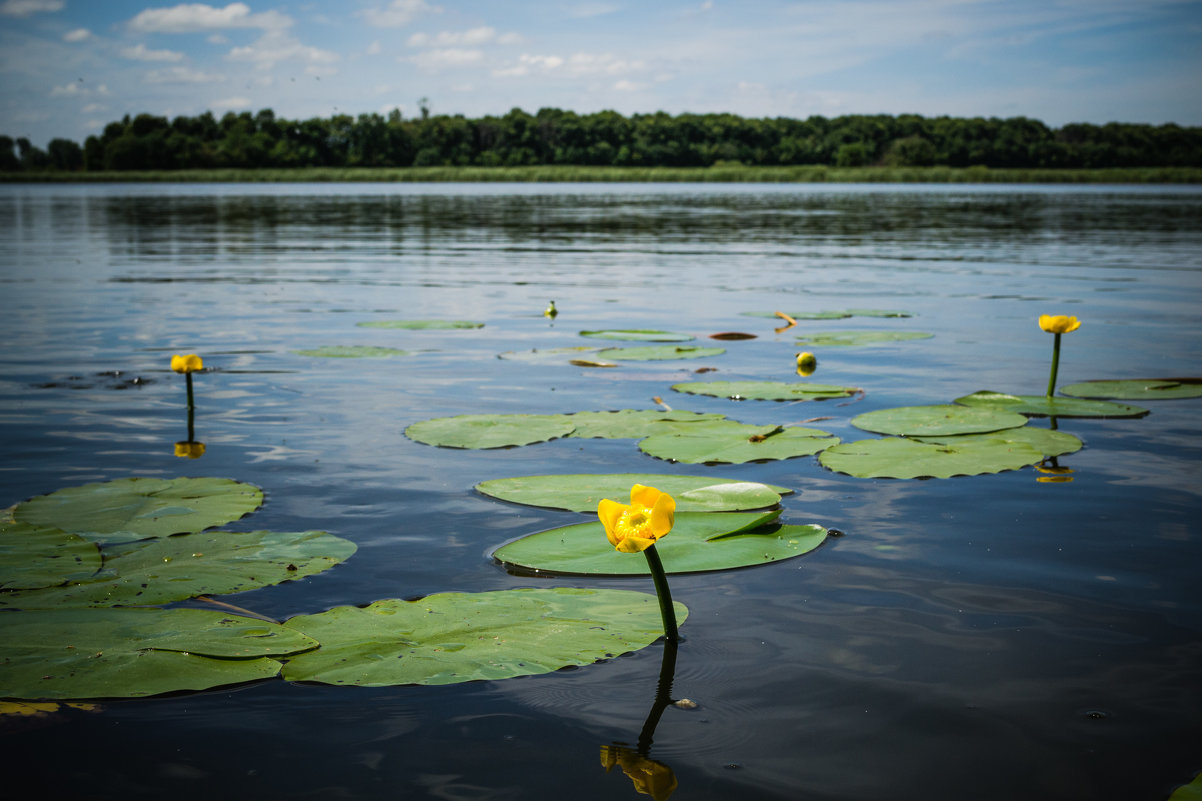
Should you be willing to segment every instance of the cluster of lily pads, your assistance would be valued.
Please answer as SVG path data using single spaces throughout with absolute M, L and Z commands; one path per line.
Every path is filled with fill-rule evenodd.
M 355 544 L 323 531 L 286 532 L 214 530 L 256 511 L 264 501 L 261 489 L 223 478 L 128 478 L 59 490 L 12 506 L 0 521 L 0 635 L 6 646 L 0 665 L 0 697 L 30 699 L 137 697 L 280 677 L 286 680 L 358 685 L 443 684 L 535 674 L 594 662 L 648 646 L 662 634 L 655 595 L 633 591 L 560 587 L 476 593 L 438 593 L 415 600 L 389 599 L 273 621 L 215 598 L 316 575 L 352 557 Z M 797 556 L 818 546 L 827 534 L 821 526 L 786 526 L 775 522 L 783 488 L 702 477 L 654 478 L 679 496 L 681 512 L 671 546 L 672 572 L 724 569 Z M 597 522 L 539 533 L 496 549 L 497 561 L 529 573 L 619 576 L 640 572 L 632 560 L 614 559 Z M 502 500 L 584 511 L 603 495 L 616 495 L 645 476 L 620 475 L 531 478 L 486 482 L 479 491 Z M 676 603 L 677 617 L 684 619 L 688 609 Z

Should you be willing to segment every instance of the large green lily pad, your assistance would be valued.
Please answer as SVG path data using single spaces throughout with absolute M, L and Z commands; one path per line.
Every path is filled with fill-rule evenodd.
M 842 443 L 822 452 L 818 458 L 823 466 L 833 471 L 864 478 L 947 478 L 952 476 L 997 473 L 1037 463 L 1044 457 L 1041 451 L 1031 445 L 985 436 L 976 437 L 948 438 L 941 444 L 894 437 Z
M 93 575 L 101 568 L 100 548 L 93 542 L 55 528 L 47 528 L 21 523 L 0 523 L 0 589 L 13 590 L 49 587 Z
M 431 419 L 412 424 L 405 429 L 405 435 L 415 441 L 434 446 L 471 449 L 487 449 L 511 447 L 546 441 L 569 435 L 576 429 L 575 423 L 564 415 L 502 414 L 483 414 L 479 415 L 463 415 Z
M 63 489 L 19 503 L 13 511 L 13 520 L 35 526 L 58 528 L 99 543 L 133 540 L 199 531 L 232 522 L 252 512 L 262 504 L 263 494 L 259 488 L 229 479 L 204 477 L 167 479 L 151 478 L 127 478 Z
M 371 346 L 326 346 L 318 348 L 292 351 L 297 355 L 313 357 L 330 358 L 389 358 L 413 355 L 412 352 L 395 348 Z
M 818 332 L 798 337 L 796 341 L 800 344 L 815 346 L 829 346 L 842 347 L 865 346 L 931 338 L 933 334 L 924 332 L 865 330 L 847 330 L 841 331 Z
M 223 685 L 275 677 L 281 664 L 269 658 L 314 648 L 318 642 L 285 626 L 216 611 L 195 609 L 127 609 L 77 610 L 30 611 L 0 614 L 0 640 L 5 644 L 0 666 L 0 697 L 71 699 L 114 697 L 139 697 L 186 690 L 201 690 Z
M 686 342 L 695 339 L 692 335 L 659 330 L 643 329 L 610 329 L 606 330 L 583 330 L 578 333 L 582 336 L 603 339 L 633 341 L 668 342 Z
M 104 551 L 104 570 L 92 578 L 60 586 L 0 594 L 0 608 L 39 609 L 65 607 L 94 607 L 155 605 L 205 595 L 220 595 L 251 590 L 319 573 L 349 558 L 357 550 L 353 542 L 319 531 L 293 532 L 254 531 L 248 532 L 212 531 L 107 547 Z
M 1083 418 L 1097 418 L 1136 417 L 1148 414 L 1148 410 L 1133 406 L 1098 400 L 1088 400 L 1076 398 L 1052 397 L 1041 395 L 1014 395 L 989 391 L 979 391 L 970 395 L 955 399 L 956 403 L 968 406 L 1006 410 L 1025 415 Z
M 632 485 L 637 484 L 654 487 L 675 497 L 678 512 L 696 511 L 701 512 L 738 511 L 770 507 L 780 502 L 780 496 L 792 492 L 787 488 L 757 483 L 708 477 L 649 474 L 567 474 L 563 475 L 541 475 L 487 480 L 476 485 L 475 489 L 485 495 L 502 500 L 531 506 L 595 513 L 599 501 L 606 498 L 628 504 Z
M 387 686 L 407 684 L 440 685 L 548 673 L 564 667 L 585 665 L 647 647 L 664 634 L 656 596 L 633 591 L 551 588 L 472 593 L 438 593 L 415 601 L 383 600 L 362 608 L 341 606 L 324 613 L 290 618 L 287 624 L 321 641 L 321 648 L 292 658 L 284 667 L 284 678 L 291 681 L 312 681 L 338 685 Z M 674 604 L 678 623 L 687 618 L 688 608 Z
M 1173 399 L 1181 399 L 1202 397 L 1202 378 L 1154 379 L 1097 380 L 1071 384 L 1060 388 L 1060 392 L 1066 395 L 1084 398 L 1108 398 L 1143 401 Z
M 661 345 L 654 346 L 607 348 L 598 352 L 598 358 L 622 361 L 650 361 L 692 359 L 711 357 L 725 353 L 725 349 L 716 347 L 687 346 L 683 345 Z
M 384 320 L 380 321 L 363 321 L 356 324 L 360 327 L 386 329 L 419 330 L 443 330 L 476 329 L 484 327 L 484 323 L 479 322 L 456 320 Z
M 672 385 L 672 389 L 679 392 L 738 400 L 805 401 L 844 398 L 859 392 L 859 388 L 803 382 L 747 381 L 708 381 L 704 382 L 685 382 Z
M 838 439 L 821 430 L 803 427 L 755 426 L 729 421 L 717 421 L 678 426 L 676 431 L 648 436 L 639 442 L 639 449 L 650 456 L 671 461 L 695 464 L 722 463 L 738 464 L 756 461 L 779 460 L 811 455 L 838 443 Z
M 677 513 L 672 531 L 655 545 L 667 573 L 673 574 L 723 570 L 758 565 L 802 555 L 818 547 L 826 538 L 826 529 L 818 525 L 775 525 L 779 511 L 763 513 Z M 492 556 L 509 567 L 542 573 L 608 576 L 649 575 L 647 560 L 640 554 L 618 553 L 608 541 L 601 523 L 597 521 L 572 525 L 530 535 L 498 548 Z
M 628 410 L 582 412 L 566 415 L 565 419 L 574 424 L 575 428 L 571 436 L 579 438 L 639 438 L 663 431 L 672 431 L 699 421 L 725 420 L 725 416 L 717 413 L 702 413 L 679 410 L 664 411 L 658 410 Z
M 861 429 L 882 434 L 901 436 L 940 436 L 986 432 L 1018 427 L 1027 423 L 1026 417 L 1015 412 L 986 407 L 972 407 L 952 405 L 899 407 L 868 412 L 854 417 L 850 423 Z
M 1083 444 L 1079 438 L 1066 432 L 1033 427 L 1029 425 L 1005 430 L 979 434 L 972 434 L 938 437 L 921 437 L 915 438 L 923 442 L 945 445 L 962 446 L 984 439 L 1002 440 L 1008 442 L 1026 444 L 1039 451 L 1046 458 L 1065 455 L 1080 450 Z

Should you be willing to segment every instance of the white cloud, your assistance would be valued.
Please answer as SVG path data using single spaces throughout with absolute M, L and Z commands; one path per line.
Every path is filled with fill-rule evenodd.
M 614 90 L 625 92 L 630 92 L 642 90 L 647 85 L 645 84 L 631 81 L 623 79 L 616 82 L 613 86 Z
M 93 89 L 84 83 L 82 80 L 70 83 L 59 86 L 53 87 L 50 93 L 50 97 L 60 97 L 87 96 L 93 94 L 108 95 L 109 91 L 106 85 L 102 84 Z
M 522 54 L 514 65 L 493 70 L 492 75 L 499 77 L 525 76 L 532 71 L 549 72 L 555 70 L 563 65 L 564 59 L 557 56 L 543 56 Z
M 26 17 L 38 12 L 57 12 L 65 6 L 63 0 L 6 0 L 0 7 L 0 14 L 7 16 Z
M 441 8 L 428 5 L 424 0 L 393 0 L 383 8 L 373 8 L 362 11 L 362 15 L 369 25 L 376 27 L 397 27 L 405 25 L 421 14 L 441 12 Z
M 430 47 L 451 48 L 459 46 L 474 46 L 484 44 L 496 38 L 496 32 L 494 28 L 483 26 L 460 32 L 452 32 L 444 31 L 432 37 L 424 33 L 416 33 L 409 37 L 408 44 L 414 47 Z
M 181 66 L 177 66 L 151 71 L 144 76 L 144 80 L 149 83 L 212 83 L 226 80 L 225 76 L 211 74 Z
M 377 55 L 382 52 L 382 48 L 380 42 L 376 40 L 370 43 L 365 52 L 369 55 Z
M 199 3 L 183 4 L 167 8 L 151 8 L 143 10 L 130 21 L 129 26 L 135 31 L 161 33 L 189 33 L 236 28 L 257 28 L 265 30 L 276 30 L 288 27 L 292 24 L 291 18 L 276 11 L 270 11 L 253 14 L 245 3 L 237 2 L 220 8 Z
M 483 57 L 482 51 L 476 50 L 450 48 L 429 50 L 412 57 L 411 61 L 423 69 L 433 70 L 466 66 L 480 61 Z
M 304 45 L 295 39 L 278 31 L 272 31 L 265 34 L 251 45 L 233 48 L 227 56 L 230 60 L 251 62 L 261 69 L 269 69 L 282 61 L 297 60 L 311 64 L 329 64 L 338 60 L 338 55 L 332 52 Z
M 589 75 L 593 74 L 612 75 L 644 70 L 647 66 L 641 61 L 627 61 L 608 53 L 598 54 L 579 52 L 569 57 L 568 68 L 573 75 Z
M 121 50 L 121 55 L 128 59 L 143 61 L 160 62 L 158 61 L 173 62 L 183 61 L 184 56 L 182 53 L 168 50 L 151 50 L 146 48 L 144 44 L 140 43 L 134 47 L 125 48 Z
M 67 42 L 78 42 L 86 40 L 91 37 L 91 32 L 85 28 L 78 28 L 68 32 L 63 36 L 63 40 Z
M 82 112 L 88 114 L 92 114 L 108 110 L 108 105 L 97 103 L 89 103 L 81 109 Z
M 252 102 L 249 98 L 241 97 L 233 97 L 213 101 L 212 107 L 219 110 L 223 109 L 228 110 L 246 109 L 251 107 Z

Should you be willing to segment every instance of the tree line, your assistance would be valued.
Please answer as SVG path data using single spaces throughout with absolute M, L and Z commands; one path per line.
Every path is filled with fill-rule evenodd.
M 613 111 L 582 114 L 545 107 L 533 115 L 516 108 L 502 116 L 431 115 L 423 104 L 421 117 L 405 119 L 399 111 L 295 120 L 278 118 L 272 110 L 166 118 L 149 114 L 127 115 L 82 143 L 55 137 L 43 151 L 24 138 L 0 137 L 0 171 L 106 171 L 235 168 L 584 165 L 627 167 L 702 167 L 725 165 L 929 166 L 1011 168 L 1061 168 L 1202 167 L 1202 127 L 1125 123 L 1071 124 L 1055 129 L 1031 118 L 969 118 L 875 115 L 796 118 L 745 118 L 727 113 L 669 115 L 663 112 L 625 116 Z

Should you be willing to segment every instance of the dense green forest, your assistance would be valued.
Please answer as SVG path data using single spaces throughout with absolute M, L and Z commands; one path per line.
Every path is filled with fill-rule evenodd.
M 627 117 L 612 111 L 584 114 L 545 108 L 533 115 L 516 108 L 503 116 L 427 115 L 405 120 L 399 112 L 298 120 L 279 119 L 271 110 L 169 119 L 144 113 L 113 122 L 81 145 L 69 139 L 53 138 L 44 151 L 23 138 L 0 137 L 0 172 L 114 172 L 145 170 L 388 167 L 515 167 L 535 165 L 572 165 L 602 167 L 676 167 L 824 165 L 834 167 L 984 167 L 998 169 L 1092 169 L 1167 167 L 1202 167 L 1202 128 L 1128 123 L 1071 124 L 1055 129 L 1030 118 L 927 118 L 916 115 L 850 115 L 833 118 L 745 118 L 730 114 L 635 114 Z

